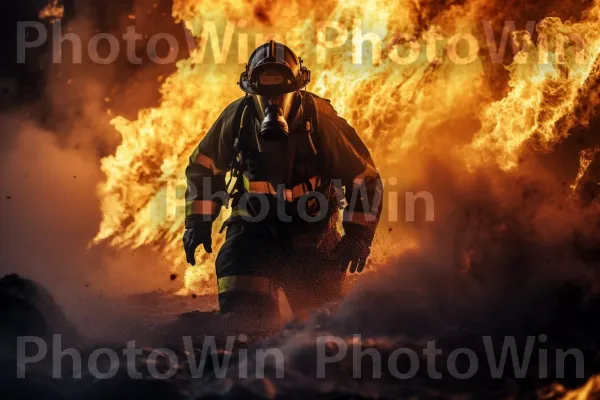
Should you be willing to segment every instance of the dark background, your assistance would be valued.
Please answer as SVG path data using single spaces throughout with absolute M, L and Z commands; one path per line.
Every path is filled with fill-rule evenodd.
M 165 290 L 180 289 L 181 281 L 170 281 L 171 268 L 156 264 L 157 257 L 148 250 L 117 252 L 103 245 L 88 249 L 89 242 L 96 234 L 102 217 L 97 195 L 97 184 L 105 179 L 101 169 L 101 159 L 114 153 L 122 138 L 110 122 L 116 115 L 135 120 L 140 109 L 159 105 L 160 86 L 176 68 L 175 62 L 162 66 L 151 61 L 146 50 L 148 38 L 157 33 L 169 33 L 178 39 L 180 59 L 189 57 L 183 26 L 174 22 L 171 14 L 172 2 L 160 0 L 68 0 L 61 2 L 65 9 L 61 30 L 79 34 L 84 49 L 81 64 L 73 64 L 70 43 L 63 44 L 63 63 L 53 63 L 52 22 L 39 20 L 39 12 L 48 4 L 46 0 L 25 0 L 12 2 L 3 1 L 0 16 L 2 55 L 0 59 L 0 222 L 0 276 L 13 273 L 32 279 L 48 288 L 75 321 L 84 321 L 90 315 L 89 308 L 105 293 L 118 294 L 120 290 L 145 292 L 162 286 Z M 17 65 L 17 25 L 19 21 L 41 21 L 49 32 L 46 45 L 26 51 L 26 63 Z M 113 63 L 104 65 L 93 63 L 87 55 L 88 40 L 94 33 L 111 33 L 120 40 L 119 58 Z M 144 60 L 139 65 L 128 62 L 123 35 L 132 24 L 144 38 L 137 42 L 136 55 Z M 160 41 L 156 53 L 161 57 L 168 55 L 167 43 Z M 86 296 L 92 296 L 92 301 L 82 301 Z
M 156 33 L 168 33 L 176 37 L 180 45 L 178 59 L 185 58 L 189 55 L 182 25 L 174 22 L 171 14 L 172 0 L 63 0 L 65 13 L 61 23 L 63 32 L 75 32 L 81 36 L 83 46 L 83 63 L 73 64 L 70 57 L 71 44 L 66 42 L 63 46 L 63 64 L 52 63 L 52 21 L 39 19 L 39 12 L 48 4 L 48 0 L 27 0 L 12 2 L 3 2 L 0 26 L 3 55 L 0 59 L 0 89 L 2 93 L 0 109 L 23 112 L 23 106 L 35 104 L 36 107 L 27 107 L 27 116 L 51 128 L 65 119 L 59 108 L 69 102 L 69 109 L 78 103 L 62 100 L 57 108 L 56 93 L 60 91 L 62 99 L 69 98 L 75 92 L 79 91 L 82 81 L 94 81 L 101 84 L 103 93 L 94 93 L 102 98 L 110 98 L 108 107 L 120 115 L 134 117 L 138 109 L 158 104 L 161 81 L 160 77 L 168 77 L 175 69 L 175 63 L 160 65 L 151 62 L 146 51 L 147 38 Z M 87 38 L 97 32 L 114 34 L 119 40 L 121 47 L 117 61 L 108 65 L 99 65 L 91 62 L 87 56 Z M 41 21 L 49 31 L 45 46 L 26 50 L 26 64 L 17 64 L 17 25 L 19 21 Z M 128 63 L 123 35 L 130 25 L 135 25 L 137 32 L 145 36 L 137 44 L 136 54 L 144 61 L 139 65 Z M 157 47 L 157 54 L 162 57 L 168 54 L 168 44 L 162 40 Z M 70 80 L 75 89 L 61 86 Z M 140 96 L 139 85 L 144 85 L 144 93 Z M 103 51 L 102 45 L 107 43 L 100 42 L 99 53 Z M 131 19 L 130 15 L 136 15 L 135 20 Z

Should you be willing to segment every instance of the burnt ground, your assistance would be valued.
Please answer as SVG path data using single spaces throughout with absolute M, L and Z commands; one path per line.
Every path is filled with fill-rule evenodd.
M 294 320 L 282 326 L 244 317 L 221 316 L 214 312 L 192 311 L 159 320 L 157 311 L 145 319 L 131 317 L 128 323 L 121 321 L 121 342 L 109 342 L 83 336 L 65 317 L 61 309 L 43 288 L 31 281 L 10 274 L 0 280 L 0 318 L 2 355 L 1 390 L 4 398 L 87 399 L 146 398 L 150 399 L 219 398 L 237 399 L 260 398 L 319 398 L 330 399 L 353 398 L 540 398 L 558 383 L 573 388 L 580 386 L 591 376 L 600 372 L 599 324 L 600 297 L 587 297 L 584 288 L 566 283 L 555 292 L 547 293 L 519 310 L 515 309 L 509 326 L 503 315 L 489 315 L 492 322 L 473 315 L 460 318 L 460 326 L 447 326 L 434 337 L 427 334 L 432 328 L 428 327 L 427 317 L 412 315 L 413 324 L 403 325 L 397 318 L 384 327 L 364 326 L 360 330 L 360 310 L 348 321 L 344 304 L 319 310 L 304 321 Z M 472 349 L 483 361 L 485 352 L 480 336 L 488 335 L 500 341 L 506 335 L 514 335 L 519 348 L 523 349 L 529 334 L 538 337 L 542 331 L 549 339 L 543 344 L 538 340 L 526 376 L 518 378 L 509 367 L 501 379 L 491 378 L 489 368 L 482 368 L 471 378 L 463 380 L 450 377 L 446 365 L 446 353 L 436 359 L 436 368 L 443 376 L 442 380 L 428 377 L 425 358 L 419 360 L 419 372 L 411 379 L 401 380 L 384 372 L 382 379 L 370 379 L 368 372 L 360 379 L 352 378 L 352 359 L 350 355 L 328 366 L 325 379 L 316 379 L 316 337 L 320 334 L 334 334 L 350 340 L 353 334 L 362 333 L 362 349 L 377 348 L 385 360 L 395 348 L 411 348 L 420 354 L 426 338 L 435 339 L 438 348 L 451 350 L 462 347 Z M 63 379 L 52 379 L 52 336 L 55 332 L 62 334 L 61 346 L 79 349 L 85 360 L 95 348 L 106 347 L 121 351 L 128 340 L 134 340 L 143 353 L 135 358 L 136 369 L 144 375 L 145 379 L 130 379 L 124 359 L 121 355 L 120 369 L 112 379 L 97 380 L 83 367 L 81 378 L 72 379 L 72 361 L 66 356 L 63 361 Z M 217 360 L 222 360 L 232 353 L 230 367 L 223 378 L 209 360 L 204 366 L 200 377 L 192 377 L 181 336 L 192 336 L 198 356 L 207 336 L 215 338 Z M 25 379 L 17 379 L 15 343 L 17 336 L 37 336 L 45 339 L 49 346 L 48 357 L 27 367 Z M 178 356 L 177 372 L 171 379 L 153 379 L 148 372 L 148 356 L 154 347 L 172 349 Z M 276 369 L 268 365 L 264 377 L 252 377 L 256 367 L 252 356 L 258 349 L 279 348 L 286 354 L 285 376 L 278 379 Z M 585 355 L 585 378 L 575 378 L 576 364 L 567 361 L 563 380 L 554 376 L 554 349 L 573 348 L 580 348 Z M 129 307 L 139 310 L 148 304 L 161 304 L 164 309 L 170 308 L 164 294 L 150 294 L 140 298 L 132 298 Z M 247 367 L 249 379 L 240 379 L 240 369 L 243 364 L 238 358 L 240 348 L 249 353 Z M 156 360 L 158 371 L 166 371 L 169 365 L 166 357 Z M 539 365 L 548 365 L 549 379 L 539 379 Z M 361 364 L 364 371 L 372 371 L 372 360 L 367 356 Z M 200 299 L 198 303 L 210 307 L 214 299 Z M 107 360 L 99 360 L 99 370 L 107 371 Z M 541 348 L 548 350 L 548 360 L 539 357 Z M 458 371 L 465 371 L 470 367 L 458 361 Z M 411 368 L 400 359 L 399 371 Z M 235 342 L 227 343 L 227 335 L 234 335 Z M 172 304 L 181 307 L 181 300 L 174 299 Z M 537 309 L 537 316 L 532 316 L 527 310 Z M 356 310 L 351 294 L 347 301 Z

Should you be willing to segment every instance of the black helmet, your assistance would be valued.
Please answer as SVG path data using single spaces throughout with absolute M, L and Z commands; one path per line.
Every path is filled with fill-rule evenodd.
M 295 55 L 293 51 L 286 46 L 271 40 L 270 42 L 258 47 L 252 54 L 245 70 L 242 74 L 238 83 L 241 89 L 252 97 L 258 119 L 262 121 L 260 134 L 263 139 L 271 141 L 284 139 L 289 133 L 288 120 L 292 119 L 298 107 L 298 91 L 306 86 L 310 80 L 310 71 L 302 65 L 302 60 Z
M 243 91 L 249 94 L 271 94 L 275 93 L 279 94 L 293 92 L 303 88 L 310 82 L 310 71 L 302 65 L 302 59 L 298 58 L 294 52 L 288 47 L 283 44 L 271 40 L 257 48 L 251 55 L 245 71 L 241 75 L 238 84 Z

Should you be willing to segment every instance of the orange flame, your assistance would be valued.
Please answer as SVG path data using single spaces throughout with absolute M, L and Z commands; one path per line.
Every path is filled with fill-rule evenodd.
M 51 22 L 57 19 L 62 19 L 64 16 L 64 5 L 58 4 L 60 0 L 53 0 L 53 2 L 46 5 L 39 13 L 39 19 L 51 19 Z
M 584 385 L 577 389 L 568 391 L 562 384 L 553 384 L 547 393 L 540 393 L 540 398 L 543 399 L 559 398 L 562 400 L 584 400 L 596 398 L 600 392 L 600 375 L 597 375 L 590 378 Z
M 183 226 L 183 172 L 189 155 L 223 108 L 242 93 L 234 86 L 244 65 L 234 61 L 247 59 L 249 51 L 272 35 L 284 41 L 302 57 L 314 73 L 310 90 L 331 99 L 338 112 L 354 126 L 370 148 L 385 178 L 393 177 L 396 170 L 412 171 L 413 151 L 457 155 L 471 170 L 491 163 L 508 170 L 515 167 L 527 148 L 547 150 L 568 135 L 569 128 L 589 121 L 591 111 L 579 111 L 577 106 L 594 99 L 593 85 L 600 75 L 600 0 L 596 0 L 577 22 L 546 18 L 538 23 L 536 44 L 525 32 L 514 32 L 512 38 L 528 44 L 506 68 L 510 77 L 506 94 L 499 98 L 490 87 L 497 78 L 492 72 L 490 59 L 478 57 L 468 63 L 454 62 L 464 52 L 463 41 L 456 42 L 457 35 L 472 37 L 485 44 L 480 21 L 487 18 L 489 3 L 482 0 L 469 0 L 441 10 L 435 1 L 408 2 L 404 0 L 328 1 L 294 0 L 286 3 L 228 0 L 217 3 L 200 0 L 174 0 L 173 17 L 184 22 L 199 43 L 189 59 L 178 62 L 178 70 L 165 81 L 161 89 L 162 99 L 160 107 L 141 110 L 136 121 L 118 117 L 111 122 L 122 135 L 122 143 L 113 155 L 101 160 L 106 179 L 98 188 L 104 217 L 94 242 L 107 241 L 117 247 L 151 246 L 161 250 L 165 262 L 177 269 L 186 265 L 180 243 Z M 204 255 L 200 266 L 186 269 L 185 290 L 199 293 L 212 293 L 214 275 L 211 256 Z M 362 64 L 353 63 L 352 38 L 359 23 L 364 39 L 369 31 L 383 39 L 380 47 L 364 43 Z M 333 42 L 331 36 L 317 34 L 324 20 L 349 34 L 345 44 L 326 50 L 326 63 L 319 62 L 324 44 Z M 392 245 L 395 239 L 374 255 L 375 265 L 415 244 Z M 397 63 L 392 57 L 407 57 L 434 38 L 439 44 L 419 53 L 412 63 Z M 551 38 L 566 37 L 558 46 Z M 220 46 L 233 48 L 229 55 Z M 211 53 L 217 62 L 206 62 Z M 387 239 L 378 234 L 380 244 Z M 377 55 L 379 48 L 386 57 Z
M 574 181 L 570 186 L 571 190 L 574 191 L 576 190 L 581 180 L 594 159 L 596 154 L 600 151 L 600 148 L 594 148 L 592 149 L 584 149 L 580 151 L 580 164 L 578 173 Z

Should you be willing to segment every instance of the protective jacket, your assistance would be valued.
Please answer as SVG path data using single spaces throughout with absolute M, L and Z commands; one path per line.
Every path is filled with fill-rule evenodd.
M 343 225 L 346 232 L 356 224 L 374 233 L 377 226 L 381 209 L 382 191 L 381 181 L 368 150 L 353 128 L 339 116 L 328 100 L 308 92 L 299 92 L 294 114 L 291 118 L 290 135 L 284 140 L 275 142 L 262 140 L 259 134 L 260 123 L 252 103 L 247 97 L 236 100 L 225 109 L 192 154 L 186 172 L 188 185 L 186 195 L 186 228 L 201 216 L 213 222 L 228 199 L 227 173 L 231 172 L 237 180 L 232 196 L 232 215 L 225 224 L 229 226 L 227 238 L 217 259 L 217 272 L 221 308 L 226 307 L 227 298 L 238 296 L 239 292 L 272 292 L 275 288 L 268 279 L 273 275 L 273 269 L 262 265 L 277 258 L 275 252 L 281 252 L 280 239 L 284 236 L 291 240 L 293 249 L 303 248 L 299 261 L 307 261 L 306 254 L 320 246 L 328 234 L 337 234 L 335 223 L 339 208 L 343 208 Z M 308 245 L 298 245 L 303 239 Z M 313 260 L 311 268 L 318 264 Z
M 242 181 L 237 183 L 238 193 L 234 197 L 234 213 L 242 215 L 253 214 L 246 201 L 244 209 L 240 210 L 240 193 L 263 193 L 277 197 L 279 188 L 279 196 L 284 198 L 286 202 L 294 204 L 304 196 L 316 190 L 331 195 L 330 186 L 342 186 L 345 192 L 347 206 L 344 211 L 344 222 L 365 225 L 373 229 L 377 226 L 381 200 L 381 182 L 368 150 L 353 128 L 342 118 L 337 115 L 329 100 L 307 93 L 313 99 L 316 110 L 316 121 L 302 121 L 302 112 L 298 112 L 292 127 L 296 128 L 293 135 L 286 141 L 272 143 L 261 140 L 256 133 L 259 128 L 259 121 L 253 117 L 250 103 L 246 115 L 238 115 L 244 98 L 237 99 L 225 109 L 193 153 L 186 171 L 188 186 L 186 197 L 186 216 L 198 214 L 211 216 L 213 220 L 217 217 L 226 197 L 226 175 L 233 167 L 240 170 Z M 292 215 L 299 207 L 288 207 Z M 235 126 L 236 114 L 240 119 L 239 126 Z M 366 193 L 368 197 L 365 202 L 361 195 Z M 314 125 L 306 130 L 306 123 Z M 310 204 L 306 205 L 311 216 Z M 269 208 L 269 215 L 276 211 Z M 239 128 L 248 131 L 238 133 Z M 296 142 L 295 146 L 290 144 L 291 140 Z

